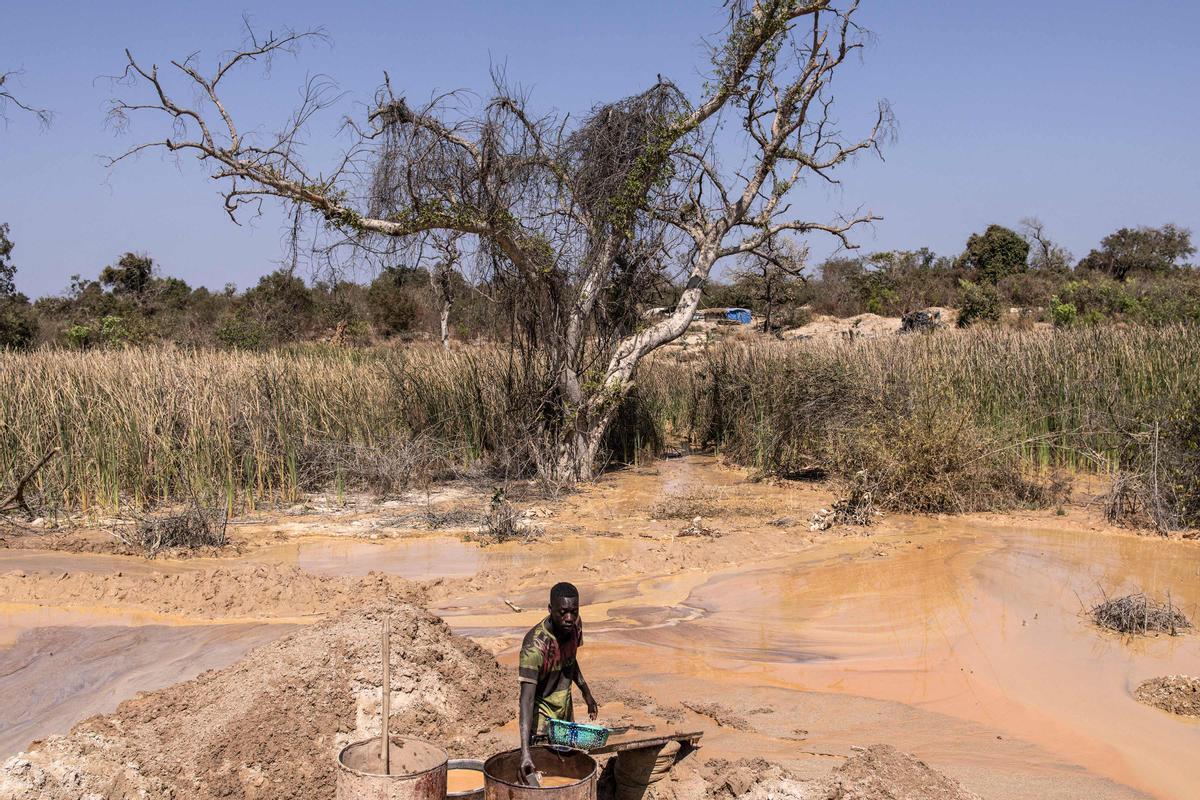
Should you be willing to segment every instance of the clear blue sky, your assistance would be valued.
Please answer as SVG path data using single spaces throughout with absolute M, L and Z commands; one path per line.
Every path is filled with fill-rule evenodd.
M 269 129 L 284 118 L 307 71 L 330 74 L 353 101 L 367 102 L 386 69 L 396 87 L 419 99 L 436 89 L 487 88 L 489 64 L 506 63 L 510 77 L 533 91 L 534 105 L 578 112 L 646 87 L 659 72 L 689 89 L 697 87 L 706 58 L 698 42 L 721 26 L 720 3 L 692 0 L 585 3 L 541 2 L 292 2 L 277 3 L 69 2 L 10 3 L 0 27 L 0 70 L 25 69 L 20 90 L 27 100 L 57 113 L 50 131 L 41 132 L 33 120 L 10 108 L 10 125 L 0 129 L 0 221 L 11 224 L 20 289 L 33 296 L 63 291 L 72 272 L 92 276 L 126 250 L 147 251 L 167 273 L 209 287 L 252 284 L 280 258 L 282 220 L 274 210 L 247 228 L 232 225 L 221 209 L 215 186 L 193 162 L 178 167 L 153 155 L 108 172 L 97 158 L 130 143 L 104 128 L 104 111 L 114 87 L 99 77 L 120 71 L 123 47 L 159 64 L 198 49 L 206 58 L 239 42 L 244 11 L 260 26 L 325 27 L 333 43 L 277 65 L 267 81 L 254 71 L 241 75 L 231 99 L 239 115 Z M 894 104 L 900 138 L 886 149 L 886 163 L 867 158 L 841 173 L 845 186 L 833 192 L 815 185 L 801 195 L 799 205 L 819 219 L 864 203 L 886 219 L 858 237 L 865 250 L 929 247 L 942 254 L 959 252 L 968 234 L 992 222 L 1013 225 L 1023 216 L 1036 215 L 1079 257 L 1118 226 L 1174 223 L 1200 230 L 1200 88 L 1200 3 L 1171 0 L 1009 0 L 864 0 L 860 18 L 877 36 L 861 62 L 845 70 L 838 83 L 841 117 L 851 132 L 882 97 Z M 331 156 L 332 117 L 312 131 L 313 156 Z

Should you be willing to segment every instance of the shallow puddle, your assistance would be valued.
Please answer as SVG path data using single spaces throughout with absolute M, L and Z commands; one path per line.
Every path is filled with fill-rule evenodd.
M 165 687 L 194 677 L 209 669 L 220 669 L 235 662 L 250 649 L 279 637 L 295 626 L 285 625 L 204 625 L 200 626 L 114 625 L 110 617 L 107 624 L 64 627 L 39 627 L 29 631 L 0 650 L 0 760 L 25 749 L 32 740 L 67 732 L 75 722 L 98 713 L 112 712 L 120 702 L 140 692 Z M 19 621 L 26 624 L 39 621 L 27 615 Z M 13 630 L 14 619 L 8 618 L 9 630 Z

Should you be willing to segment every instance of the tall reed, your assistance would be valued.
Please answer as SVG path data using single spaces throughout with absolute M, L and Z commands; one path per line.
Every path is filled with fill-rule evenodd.
M 430 470 L 483 464 L 506 475 L 528 474 L 533 467 L 528 445 L 545 403 L 547 376 L 533 373 L 499 349 L 483 348 L 447 354 L 436 348 L 350 350 L 310 347 L 261 353 L 160 349 L 0 354 L 0 491 L 54 447 L 62 453 L 38 474 L 35 487 L 44 506 L 97 512 L 176 501 L 193 494 L 222 500 L 230 509 L 291 500 L 315 483 L 352 481 L 373 469 L 391 471 L 388 486 L 428 475 Z M 1200 329 L 1183 327 L 1153 329 L 1112 327 L 1052 332 L 977 330 L 830 344 L 787 343 L 718 349 L 696 362 L 681 365 L 663 355 L 646 362 L 607 442 L 615 459 L 628 461 L 657 448 L 668 428 L 765 470 L 850 470 L 862 461 L 852 450 L 890 439 L 948 441 L 947 419 L 972 425 L 975 445 L 1017 452 L 1025 465 L 1089 467 L 1127 457 L 1130 436 L 1200 405 Z M 902 459 L 888 467 L 898 474 L 906 468 Z

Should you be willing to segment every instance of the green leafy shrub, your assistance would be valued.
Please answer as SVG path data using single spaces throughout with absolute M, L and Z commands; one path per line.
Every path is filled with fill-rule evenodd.
M 960 281 L 960 306 L 958 322 L 959 327 L 967 327 L 978 322 L 995 322 L 999 320 L 1001 315 L 1001 309 L 999 296 L 994 286 L 977 284 L 964 279 Z
M 33 311 L 23 296 L 17 295 L 12 297 L 0 297 L 0 349 L 10 348 L 20 350 L 30 347 L 34 340 L 36 329 L 36 322 Z
M 241 349 L 255 349 L 263 346 L 266 338 L 266 333 L 262 325 L 255 320 L 249 319 L 238 313 L 233 313 L 222 319 L 216 331 L 216 339 L 225 346 Z
M 92 336 L 92 329 L 88 326 L 76 324 L 69 327 L 65 333 L 66 339 L 69 347 L 76 349 L 85 349 L 91 344 Z
M 1064 328 L 1070 327 L 1077 323 L 1078 316 L 1078 308 L 1072 303 L 1061 301 L 1057 295 L 1051 298 L 1049 309 L 1052 321 L 1055 327 Z
M 1026 270 L 1030 244 L 1016 232 L 1003 226 L 992 224 L 981 234 L 973 234 L 968 239 L 966 248 L 960 259 L 963 266 L 974 274 L 980 282 L 994 284 L 1006 277 Z

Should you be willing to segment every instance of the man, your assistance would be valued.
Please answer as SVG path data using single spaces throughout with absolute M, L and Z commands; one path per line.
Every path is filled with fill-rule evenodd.
M 579 592 L 573 584 L 557 583 L 550 591 L 549 615 L 525 634 L 519 659 L 520 702 L 519 717 L 522 756 L 520 768 L 521 778 L 527 782 L 535 769 L 530 753 L 531 741 L 536 730 L 544 726 L 546 719 L 574 720 L 572 686 L 577 684 L 587 705 L 589 716 L 593 721 L 598 713 L 598 706 L 583 676 L 577 661 L 577 649 L 582 646 L 582 622 L 579 616 Z

